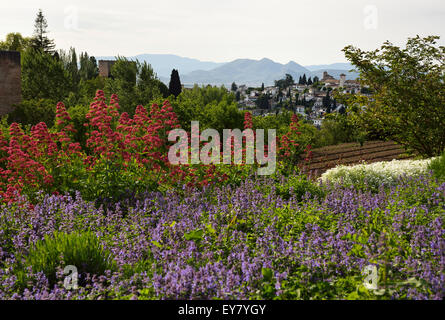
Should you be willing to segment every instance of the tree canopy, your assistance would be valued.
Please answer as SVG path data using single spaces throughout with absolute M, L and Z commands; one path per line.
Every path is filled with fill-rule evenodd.
M 424 156 L 433 156 L 438 155 L 445 149 L 445 47 L 437 45 L 438 36 L 429 36 L 422 38 L 417 36 L 408 40 L 405 48 L 400 48 L 387 41 L 379 49 L 372 51 L 363 51 L 350 45 L 343 49 L 346 57 L 356 68 L 360 73 L 360 80 L 363 85 L 368 87 L 373 93 L 372 98 L 359 94 L 342 96 L 341 98 L 348 102 L 349 110 L 355 117 L 356 122 L 369 132 L 378 134 L 382 137 L 391 139 Z

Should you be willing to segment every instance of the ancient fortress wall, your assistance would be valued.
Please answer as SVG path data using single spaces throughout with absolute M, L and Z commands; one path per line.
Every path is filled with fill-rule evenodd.
M 21 70 L 20 53 L 13 51 L 0 51 L 0 115 L 6 114 L 12 111 L 14 104 L 20 103 L 22 99 L 21 86 Z

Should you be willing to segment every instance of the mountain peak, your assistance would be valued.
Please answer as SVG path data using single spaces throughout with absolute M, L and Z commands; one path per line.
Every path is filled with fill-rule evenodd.
M 262 58 L 262 59 L 258 61 L 263 62 L 269 62 L 276 63 L 274 61 L 268 58 Z

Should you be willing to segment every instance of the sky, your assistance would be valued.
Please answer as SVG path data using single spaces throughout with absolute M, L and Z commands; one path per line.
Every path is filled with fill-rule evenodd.
M 77 52 L 85 51 L 94 56 L 133 56 L 144 53 L 155 54 L 174 54 L 206 61 L 227 62 L 240 58 L 260 59 L 265 57 L 281 63 L 292 61 L 305 65 L 347 62 L 341 49 L 350 44 L 365 50 L 372 50 L 380 47 L 386 40 L 403 47 L 408 37 L 432 35 L 441 35 L 440 44 L 445 45 L 445 0 L 310 0 L 170 0 L 80 1 L 28 0 L 2 1 L 0 3 L 0 39 L 4 40 L 7 33 L 19 32 L 24 36 L 31 36 L 34 29 L 34 22 L 37 11 L 41 8 L 48 22 L 49 37 L 55 40 L 57 49 L 68 49 L 75 46 Z

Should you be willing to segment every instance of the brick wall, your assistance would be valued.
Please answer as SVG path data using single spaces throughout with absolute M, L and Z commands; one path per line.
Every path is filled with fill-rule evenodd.
M 12 111 L 14 104 L 20 103 L 22 99 L 21 86 L 21 72 L 20 53 L 13 51 L 0 51 L 0 115 L 6 114 Z

